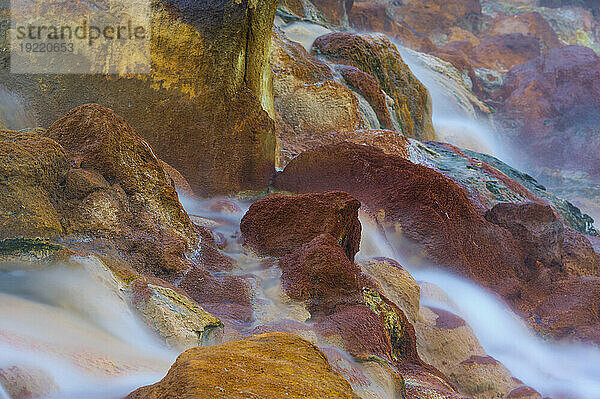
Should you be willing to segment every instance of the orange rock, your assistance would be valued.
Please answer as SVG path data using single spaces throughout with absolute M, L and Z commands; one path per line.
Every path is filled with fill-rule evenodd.
M 127 399 L 176 399 L 265 397 L 274 398 L 357 398 L 348 382 L 332 369 L 323 353 L 312 344 L 288 333 L 271 333 L 251 337 L 242 341 L 230 342 L 217 346 L 193 348 L 183 353 L 172 366 L 165 378 L 156 384 L 138 389 L 129 395 Z

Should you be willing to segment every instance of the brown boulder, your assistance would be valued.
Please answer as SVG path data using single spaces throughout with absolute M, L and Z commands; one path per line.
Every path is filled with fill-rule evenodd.
M 600 102 L 600 59 L 591 49 L 580 46 L 567 46 L 551 49 L 540 56 L 512 69 L 506 76 L 504 86 L 497 94 L 497 100 L 501 102 L 495 117 L 508 132 L 513 146 L 532 168 L 546 167 L 566 171 L 579 171 L 589 173 L 592 179 L 600 175 L 600 164 L 597 154 L 600 147 L 600 136 L 598 132 L 598 109 Z
M 56 210 L 57 193 L 68 172 L 68 163 L 66 155 L 61 146 L 52 140 L 34 132 L 20 132 L 5 130 L 0 130 L 0 178 L 3 182 L 0 186 L 0 239 L 12 237 L 35 238 L 35 237 L 54 238 L 63 233 L 59 212 Z
M 292 196 L 271 196 L 254 202 L 242 219 L 240 227 L 245 244 L 260 254 L 269 256 L 280 257 L 292 252 L 321 234 L 327 233 L 333 236 L 339 243 L 349 259 L 353 261 L 355 254 L 359 251 L 361 226 L 358 217 L 359 202 L 350 195 L 342 192 L 329 192 L 322 194 L 308 194 Z
M 538 38 L 517 33 L 484 37 L 478 46 L 474 47 L 471 51 L 471 55 L 478 67 L 490 69 L 505 72 L 516 66 L 524 63 L 540 55 L 540 46 Z
M 312 4 L 319 10 L 327 22 L 334 25 L 347 25 L 348 18 L 347 14 L 353 6 L 354 0 L 312 0 Z
M 564 232 L 564 238 L 562 256 L 562 265 L 569 274 L 574 276 L 589 277 L 600 276 L 600 254 L 594 248 L 587 237 L 570 228 L 565 227 Z
M 138 389 L 129 395 L 128 399 L 142 398 L 146 399 L 223 398 L 271 397 L 308 398 L 357 398 L 348 382 L 332 369 L 325 356 L 316 346 L 293 335 L 285 333 L 274 333 L 254 336 L 238 342 L 230 342 L 217 346 L 193 348 L 183 353 L 172 366 L 165 378 L 156 384 Z
M 431 37 L 444 32 L 449 28 L 453 26 L 460 26 L 472 31 L 481 15 L 481 5 L 479 0 L 450 0 L 442 2 L 434 0 L 425 0 L 423 1 L 411 0 L 399 2 L 392 2 L 389 8 L 395 20 L 401 20 L 417 32 Z
M 382 90 L 394 100 L 393 109 L 401 126 L 402 132 L 407 136 L 422 139 L 433 139 L 435 134 L 431 120 L 431 101 L 427 89 L 416 79 L 402 59 L 397 49 L 385 35 L 362 35 L 350 33 L 331 33 L 317 38 L 313 43 L 312 52 L 325 57 L 335 63 L 355 67 L 375 78 L 380 85 Z

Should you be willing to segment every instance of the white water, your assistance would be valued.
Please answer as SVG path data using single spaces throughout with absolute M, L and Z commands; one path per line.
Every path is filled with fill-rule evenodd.
M 111 286 L 114 282 L 110 273 L 103 273 L 97 260 L 82 258 L 76 261 L 81 267 L 57 265 L 4 266 L 0 271 L 0 369 L 16 366 L 26 369 L 38 370 L 55 382 L 59 390 L 49 397 L 59 399 L 70 398 L 121 398 L 138 387 L 152 383 L 163 377 L 177 355 L 166 350 L 129 309 L 117 287 Z
M 363 231 L 359 258 L 378 256 L 382 256 L 398 260 L 417 281 L 430 283 L 439 287 L 450 297 L 457 308 L 448 309 L 448 304 L 433 301 L 427 298 L 422 298 L 421 305 L 443 308 L 459 314 L 472 328 L 487 353 L 505 365 L 513 375 L 545 396 L 560 397 L 575 399 L 600 399 L 600 349 L 595 346 L 547 341 L 534 334 L 517 315 L 512 312 L 496 295 L 467 280 L 439 269 L 428 266 L 424 267 L 414 260 L 402 258 L 364 215 L 361 219 Z

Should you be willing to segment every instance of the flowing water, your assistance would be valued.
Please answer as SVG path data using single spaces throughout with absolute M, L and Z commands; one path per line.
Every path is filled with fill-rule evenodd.
M 0 369 L 15 367 L 27 370 L 34 370 L 49 390 L 50 398 L 121 398 L 136 388 L 162 378 L 177 355 L 166 350 L 130 310 L 112 275 L 94 258 L 73 259 L 76 265 L 3 265 L 0 272 Z

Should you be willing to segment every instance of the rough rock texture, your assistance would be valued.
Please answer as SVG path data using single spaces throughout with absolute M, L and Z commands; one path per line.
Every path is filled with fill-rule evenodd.
M 360 296 L 361 285 L 359 280 L 360 269 L 350 261 L 337 241 L 332 235 L 326 233 L 318 236 L 304 245 L 296 251 L 289 254 L 280 259 L 279 264 L 282 271 L 282 284 L 287 294 L 294 300 L 303 301 L 307 304 L 307 308 L 312 314 L 329 311 L 339 304 L 354 300 Z
M 129 399 L 141 398 L 148 399 L 178 399 L 202 397 L 225 398 L 245 398 L 249 396 L 303 398 L 310 397 L 357 398 L 347 381 L 333 371 L 326 358 L 315 346 L 293 335 L 285 333 L 273 333 L 255 336 L 236 342 L 229 342 L 218 346 L 194 348 L 180 355 L 165 378 L 156 384 L 138 389 L 129 395 Z
M 159 1 L 153 5 L 151 43 L 152 71 L 150 75 L 42 75 L 38 76 L 9 74 L 7 52 L 4 56 L 1 74 L 4 87 L 25 100 L 39 125 L 47 127 L 73 107 L 88 103 L 97 103 L 110 107 L 125 118 L 150 144 L 158 156 L 181 172 L 199 195 L 210 195 L 267 188 L 274 166 L 275 140 L 272 121 L 268 114 L 274 115 L 271 91 L 269 60 L 271 30 L 276 6 L 275 1 L 238 1 L 216 0 L 197 2 L 185 0 Z
M 328 233 L 338 241 L 348 258 L 353 261 L 354 256 L 359 249 L 361 227 L 358 217 L 359 202 L 350 195 L 342 192 L 329 192 L 322 194 L 308 194 L 293 196 L 271 196 L 253 203 L 242 219 L 240 227 L 245 244 L 262 255 L 280 257 L 294 251 L 322 233 Z
M 418 33 L 425 34 L 433 37 L 438 34 L 453 26 L 461 26 L 471 31 L 473 26 L 477 21 L 481 13 L 481 5 L 479 0 L 452 0 L 441 2 L 434 0 L 428 0 L 422 1 L 411 0 L 400 2 L 391 2 L 390 10 L 394 18 L 403 21 Z
M 392 18 L 387 8 L 384 4 L 365 1 L 355 2 L 349 14 L 349 22 L 352 27 L 360 31 L 375 32 L 383 33 L 397 40 L 406 46 L 418 51 L 428 52 L 434 50 L 436 47 L 427 37 L 416 32 L 404 22 L 400 20 L 396 20 Z
M 300 43 L 292 41 L 279 29 L 273 29 L 271 64 L 273 74 L 273 84 L 274 102 L 276 113 L 276 134 L 280 141 L 281 151 L 285 154 L 299 152 L 298 144 L 331 136 L 331 132 L 345 132 L 368 127 L 368 123 L 363 116 L 358 98 L 350 89 L 335 81 L 331 70 L 325 63 L 310 55 Z
M 134 266 L 158 275 L 184 271 L 189 265 L 182 255 L 196 246 L 199 240 L 198 232 L 181 205 L 171 180 L 150 147 L 125 120 L 107 108 L 91 104 L 75 108 L 55 123 L 43 134 L 64 146 L 71 168 L 65 175 L 64 192 L 55 192 L 51 195 L 60 196 L 59 212 L 64 215 L 61 222 L 66 235 L 91 235 L 100 239 L 111 240 L 118 250 L 125 252 Z M 142 243 L 146 247 L 140 251 L 139 247 Z
M 407 317 L 410 322 L 414 323 L 417 319 L 419 311 L 420 289 L 418 284 L 413 278 L 402 266 L 392 259 L 382 258 L 375 258 L 359 262 L 359 264 L 364 273 L 365 273 L 380 283 L 382 287 L 382 293 L 399 307 Z
M 536 260 L 548 266 L 556 266 L 561 264 L 562 258 L 561 254 L 564 240 L 564 230 L 563 223 L 556 216 L 551 207 L 533 203 L 521 204 L 499 203 L 484 215 L 487 220 L 508 230 L 519 242 L 523 247 L 523 251 L 526 257 L 525 261 L 529 268 L 534 268 Z
M 497 118 L 512 133 L 511 137 L 514 148 L 521 149 L 525 158 L 534 168 L 547 167 L 551 169 L 559 169 L 586 172 L 592 177 L 600 174 L 600 163 L 597 156 L 597 150 L 600 146 L 597 123 L 600 119 L 598 108 L 600 104 L 600 59 L 592 50 L 579 46 L 567 46 L 550 50 L 544 54 L 524 64 L 514 68 L 507 74 L 504 87 L 498 94 L 498 98 L 502 103 Z
M 222 333 L 223 325 L 219 319 L 207 312 L 187 297 L 178 293 L 172 289 L 145 282 L 140 279 L 136 279 L 131 286 L 133 304 L 146 323 L 164 339 L 168 347 L 182 351 L 198 346 L 217 342 Z
M 28 367 L 13 366 L 0 369 L 0 385 L 11 399 L 33 399 L 45 397 L 59 393 L 59 388 L 52 376 L 47 375 L 45 371 Z
M 415 77 L 404 63 L 396 47 L 383 35 L 361 35 L 349 33 L 331 33 L 317 38 L 313 44 L 312 52 L 323 56 L 336 63 L 355 67 L 377 79 L 381 87 L 394 101 L 393 107 L 405 135 L 422 139 L 433 139 L 434 134 L 431 118 L 431 102 L 428 91 Z

